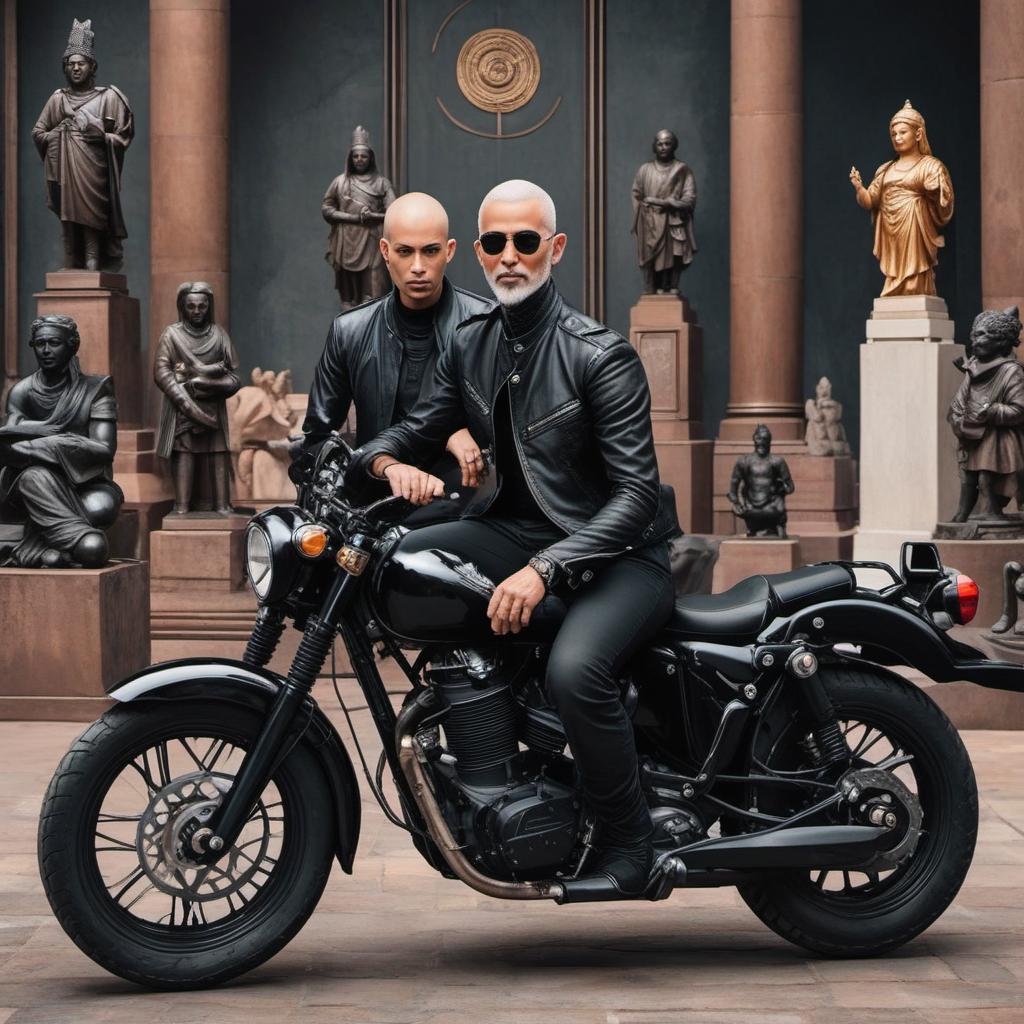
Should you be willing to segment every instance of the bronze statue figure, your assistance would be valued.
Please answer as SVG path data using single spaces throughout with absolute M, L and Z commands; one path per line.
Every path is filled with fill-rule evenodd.
M 166 327 L 159 340 L 154 363 L 154 379 L 164 394 L 157 440 L 157 454 L 171 461 L 175 495 L 174 513 L 184 514 L 192 510 L 230 514 L 232 510 L 230 491 L 231 470 L 226 400 L 240 389 L 237 354 L 226 331 L 215 322 L 213 291 L 206 282 L 186 282 L 179 286 L 177 297 L 179 321 Z
M 827 377 L 821 377 L 816 387 L 815 398 L 806 400 L 805 413 L 807 423 L 805 438 L 811 456 L 831 456 L 850 455 L 851 451 L 842 422 L 842 405 L 832 397 L 831 383 Z
M 1010 561 L 1004 565 L 1003 574 L 1004 584 L 1003 607 L 1001 616 L 989 631 L 997 636 L 1013 632 L 1014 640 L 1024 646 L 1024 621 L 1019 621 L 1019 603 L 1024 601 L 1024 567 L 1020 562 Z
M 115 86 L 96 86 L 95 81 L 98 65 L 94 54 L 91 21 L 75 21 L 64 53 L 63 67 L 67 85 L 51 95 L 31 132 L 44 166 L 48 207 L 61 219 L 65 269 L 120 270 L 126 233 L 120 196 L 121 177 L 125 152 L 134 137 L 134 117 L 126 96 Z
M 771 431 L 763 424 L 759 424 L 753 434 L 754 452 L 741 455 L 735 464 L 727 497 L 736 515 L 746 522 L 748 537 L 769 537 L 786 538 L 787 515 L 785 497 L 794 492 L 795 487 L 786 461 L 781 456 L 771 455 Z
M 321 214 L 331 227 L 326 258 L 335 271 L 335 286 L 339 294 L 342 311 L 385 294 L 390 286 L 380 250 L 380 242 L 385 211 L 396 197 L 389 180 L 378 172 L 368 132 L 358 125 L 352 136 L 352 144 L 347 157 L 345 172 L 332 181 L 322 200 Z
M 875 229 L 874 254 L 886 279 L 881 296 L 936 294 L 934 271 L 944 239 L 939 232 L 952 218 L 954 207 L 953 187 L 947 168 L 932 153 L 927 137 L 924 117 L 908 101 L 890 120 L 890 138 L 897 157 L 881 165 L 866 189 L 856 167 L 851 168 L 849 176 L 858 204 L 871 212 Z
M 71 317 L 55 314 L 36 319 L 31 326 L 31 343 L 39 369 L 15 385 L 8 396 L 5 422 L 0 429 L 0 564 L 27 567 L 101 567 L 108 559 L 108 545 L 104 530 L 114 522 L 124 497 L 111 472 L 117 443 L 117 409 L 111 377 L 82 374 L 77 356 L 80 340 L 77 324 Z
M 1017 498 L 1018 509 L 1024 508 L 1024 369 L 1014 354 L 1022 327 L 1017 306 L 1003 311 L 985 310 L 975 318 L 970 335 L 970 357 L 965 361 L 958 359 L 955 364 L 964 372 L 964 378 L 950 405 L 947 417 L 957 438 L 961 480 L 960 502 L 951 522 L 962 523 L 968 520 L 1001 520 L 1005 518 L 1004 510 L 1012 498 Z
M 634 215 L 632 232 L 636 237 L 638 262 L 644 274 L 644 294 L 663 293 L 678 294 L 680 274 L 692 261 L 697 249 L 693 224 L 696 195 L 696 185 L 693 171 L 684 163 L 674 158 L 679 143 L 674 133 L 663 129 L 657 133 L 653 142 L 654 160 L 645 163 L 637 170 L 632 187 Z

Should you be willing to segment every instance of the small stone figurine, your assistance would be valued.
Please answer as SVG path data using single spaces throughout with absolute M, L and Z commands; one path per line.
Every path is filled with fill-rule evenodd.
M 805 412 L 807 423 L 805 438 L 811 456 L 833 456 L 850 455 L 851 451 L 842 422 L 842 404 L 832 398 L 831 384 L 827 377 L 822 377 L 816 387 L 816 397 L 805 402 Z
M 108 559 L 108 543 L 104 530 L 114 523 L 124 497 L 111 472 L 117 443 L 117 409 L 111 377 L 82 373 L 77 356 L 80 340 L 76 322 L 70 317 L 54 314 L 33 321 L 30 343 L 39 366 L 36 372 L 14 385 L 8 397 L 6 417 L 0 429 L 0 565 L 34 568 L 102 567 Z
M 992 642 L 999 647 L 1024 653 L 1024 623 L 1019 616 L 1019 607 L 1024 601 L 1024 567 L 1019 561 L 1010 561 L 1005 564 L 1003 571 L 1004 587 L 1002 615 L 990 629 Z
M 786 538 L 787 513 L 784 498 L 794 492 L 795 487 L 786 461 L 781 456 L 771 455 L 771 431 L 763 424 L 759 424 L 753 434 L 754 452 L 742 455 L 737 459 L 732 474 L 728 498 L 736 515 L 746 522 L 748 537 L 769 537 Z

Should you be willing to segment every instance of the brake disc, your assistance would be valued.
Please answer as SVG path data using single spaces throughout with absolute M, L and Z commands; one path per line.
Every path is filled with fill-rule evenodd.
M 853 770 L 845 774 L 839 782 L 839 788 L 848 804 L 853 806 L 866 824 L 904 830 L 899 842 L 890 849 L 876 852 L 868 863 L 857 865 L 857 869 L 863 871 L 891 870 L 899 866 L 915 852 L 921 833 L 923 814 L 919 801 L 902 780 L 886 769 L 866 768 Z M 878 820 L 872 820 L 872 813 Z

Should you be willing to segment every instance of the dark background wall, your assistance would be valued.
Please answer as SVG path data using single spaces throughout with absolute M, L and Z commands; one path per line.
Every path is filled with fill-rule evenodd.
M 148 4 L 137 0 L 105 0 L 91 12 L 79 2 L 56 0 L 45 3 L 18 2 L 18 135 L 19 242 L 18 277 L 21 373 L 29 372 L 35 365 L 28 347 L 28 328 L 37 311 L 33 293 L 45 288 L 45 272 L 60 269 L 63 255 L 59 220 L 47 207 L 42 165 L 30 133 L 51 93 L 65 85 L 61 63 L 74 17 L 91 16 L 96 56 L 99 64 L 97 84 L 115 84 L 127 95 L 135 116 L 136 137 L 126 154 L 122 184 L 122 202 L 128 234 L 123 272 L 127 274 L 130 293 L 140 299 L 142 330 L 147 322 L 149 286 L 149 128 Z M 144 334 L 141 339 L 142 350 L 147 350 Z
M 681 280 L 681 289 L 695 307 L 704 330 L 703 384 L 705 425 L 713 429 L 723 415 L 728 396 L 729 321 L 729 67 L 730 33 L 729 4 L 713 0 L 689 0 L 669 5 L 653 0 L 607 4 L 607 249 L 606 314 L 610 326 L 627 335 L 630 308 L 641 295 L 642 275 L 637 266 L 632 224 L 631 186 L 639 165 L 652 157 L 651 147 L 655 133 L 663 127 L 673 130 L 681 142 L 676 156 L 694 169 L 698 193 L 695 227 L 699 252 Z
M 955 210 L 937 272 L 937 290 L 947 301 L 958 341 L 966 340 L 971 321 L 980 308 L 979 13 L 977 0 L 930 0 L 899 4 L 870 0 L 853 8 L 837 3 L 804 3 L 804 212 L 805 238 L 804 395 L 809 398 L 820 375 L 831 378 L 834 396 L 843 403 L 848 435 L 857 447 L 859 434 L 859 345 L 864 339 L 864 323 L 884 281 L 872 254 L 873 230 L 869 214 L 857 205 L 848 178 L 851 164 L 858 166 L 866 185 L 880 164 L 893 157 L 888 137 L 889 120 L 908 98 L 924 116 L 933 153 L 949 167 L 955 191 Z M 766 182 L 766 199 L 785 182 Z M 908 400 L 913 401 L 913 382 L 907 382 Z
M 853 162 L 867 179 L 888 156 L 887 121 L 908 96 L 924 115 L 934 153 L 950 167 L 958 202 L 938 271 L 938 284 L 963 341 L 980 303 L 978 0 L 917 0 L 900 5 L 867 0 L 854 11 L 836 2 L 804 4 L 805 396 L 823 373 L 831 378 L 856 445 L 858 418 L 858 348 L 872 300 L 881 288 L 869 216 L 855 204 L 847 176 Z M 327 232 L 318 207 L 326 186 L 341 169 L 355 124 L 368 127 L 380 157 L 383 150 L 385 61 L 384 4 L 376 0 L 305 0 L 299 5 L 250 0 L 233 5 L 231 36 L 232 228 L 231 329 L 247 372 L 253 365 L 293 369 L 298 389 L 305 390 L 337 302 L 330 267 L 323 261 Z M 572 241 L 558 279 L 571 301 L 579 302 L 582 276 L 583 47 L 582 4 L 574 0 L 476 0 L 452 19 L 431 55 L 434 34 L 455 0 L 410 2 L 407 186 L 433 192 L 448 204 L 461 249 L 452 268 L 452 280 L 478 290 L 485 288 L 471 251 L 477 205 L 485 187 L 511 176 L 528 176 L 550 188 Z M 705 422 L 712 437 L 727 403 L 729 319 L 729 4 L 720 0 L 681 0 L 670 6 L 650 0 L 607 3 L 607 320 L 623 333 L 641 286 L 631 229 L 630 185 L 658 127 L 671 127 L 681 137 L 679 156 L 693 166 L 698 180 L 697 234 L 700 252 L 682 282 L 705 327 Z M 46 271 L 60 265 L 59 225 L 45 206 L 41 166 L 29 133 L 48 95 L 63 82 L 59 65 L 73 16 L 83 12 L 67 0 L 19 5 L 19 284 L 22 372 L 31 367 L 26 333 Z M 126 160 L 123 196 L 127 218 L 126 271 L 146 325 L 148 289 L 148 5 L 142 0 L 107 0 L 94 15 L 101 82 L 114 82 L 128 94 L 136 114 L 137 136 Z M 534 123 L 560 94 L 563 103 L 547 126 L 521 140 L 476 139 L 452 126 L 436 106 L 436 95 L 473 127 L 493 128 L 493 117 L 468 106 L 454 86 L 454 57 L 468 35 L 491 24 L 516 28 L 536 42 L 543 66 L 540 89 L 530 106 L 504 119 L 510 131 Z M 790 183 L 771 179 L 764 182 L 765 202 Z
M 298 5 L 262 0 L 231 5 L 231 333 L 246 373 L 255 365 L 277 370 L 292 367 L 297 390 L 307 390 L 331 319 L 339 311 L 331 267 L 324 261 L 329 229 L 320 214 L 321 198 L 334 177 L 343 171 L 353 129 L 358 123 L 369 129 L 380 167 L 384 127 L 384 5 L 377 0 L 305 0 Z

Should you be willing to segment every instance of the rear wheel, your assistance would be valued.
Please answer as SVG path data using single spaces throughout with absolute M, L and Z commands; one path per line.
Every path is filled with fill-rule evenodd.
M 296 934 L 316 906 L 330 872 L 334 848 L 333 812 L 327 783 L 313 753 L 299 744 L 277 769 L 233 846 L 212 866 L 199 865 L 187 856 L 190 831 L 219 805 L 263 721 L 256 713 L 215 702 L 157 703 L 115 707 L 86 730 L 61 761 L 44 799 L 38 841 L 40 869 L 47 896 L 60 924 L 84 953 L 109 971 L 152 988 L 195 988 L 213 985 L 251 969 L 272 956 Z
M 972 765 L 959 735 L 943 712 L 918 688 L 900 678 L 859 668 L 829 666 L 820 673 L 851 751 L 851 770 L 866 772 L 876 766 L 894 775 L 918 801 L 922 814 L 920 836 L 913 850 L 899 865 L 842 870 L 779 873 L 769 882 L 739 887 L 741 896 L 758 917 L 777 934 L 805 948 L 824 955 L 853 957 L 875 955 L 890 951 L 918 935 L 944 912 L 962 885 L 973 856 L 978 822 L 977 790 Z M 799 742 L 807 731 L 796 712 L 760 745 L 764 762 L 771 768 L 800 772 L 809 763 Z

